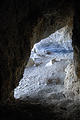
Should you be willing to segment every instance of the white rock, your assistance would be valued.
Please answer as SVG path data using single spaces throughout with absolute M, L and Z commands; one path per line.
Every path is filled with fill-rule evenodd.
M 26 68 L 31 67 L 34 65 L 34 62 L 32 58 L 29 58 L 29 60 L 26 66 Z

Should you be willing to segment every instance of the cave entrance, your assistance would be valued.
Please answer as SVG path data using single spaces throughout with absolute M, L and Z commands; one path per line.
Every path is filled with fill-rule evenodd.
M 42 102 L 47 101 L 45 102 L 50 103 L 54 100 L 59 100 L 65 98 L 64 89 L 68 89 L 68 84 L 65 79 L 67 79 L 66 74 L 67 74 L 67 70 L 71 69 L 72 66 L 70 65 L 73 65 L 73 56 L 72 39 L 72 29 L 67 26 L 66 26 L 64 27 L 52 34 L 48 37 L 42 40 L 34 45 L 30 56 L 29 61 L 24 71 L 23 77 L 19 83 L 19 85 L 18 87 L 14 89 L 14 95 L 15 99 L 19 99 L 29 101 L 29 102 L 34 100 L 35 101 Z

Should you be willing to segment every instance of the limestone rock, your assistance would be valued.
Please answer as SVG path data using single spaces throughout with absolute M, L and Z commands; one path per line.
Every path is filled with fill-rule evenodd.
M 50 60 L 51 64 L 55 64 L 53 63 L 57 62 L 56 59 L 57 58 Z
M 30 67 L 34 65 L 34 62 L 32 58 L 29 58 L 29 59 L 28 63 L 26 67 Z
M 72 83 L 74 80 L 75 74 L 74 73 L 75 69 L 73 64 L 69 64 L 66 68 L 65 70 L 66 76 L 64 81 L 64 85 L 65 89 L 69 90 L 70 88 L 71 90 Z
M 74 99 L 79 98 L 80 99 L 79 95 L 80 97 L 80 89 L 79 85 L 80 87 L 80 82 L 76 75 L 75 71 L 75 67 L 74 64 L 69 64 L 66 68 L 65 70 L 66 74 L 66 76 L 64 82 L 64 92 L 67 98 L 68 97 Z

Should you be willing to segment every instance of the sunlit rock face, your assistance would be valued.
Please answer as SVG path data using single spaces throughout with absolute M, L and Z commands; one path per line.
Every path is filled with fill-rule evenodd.
M 65 70 L 66 75 L 64 81 L 64 93 L 66 97 L 72 99 L 76 100 L 80 100 L 80 81 L 77 76 L 75 70 L 75 68 L 74 63 L 71 63 L 70 65 L 69 63 Z
M 72 89 L 72 80 L 74 81 L 73 70 L 69 67 L 68 67 L 71 63 L 73 67 L 73 56 L 72 39 L 71 40 L 72 33 L 72 29 L 67 26 L 64 27 L 52 34 L 47 38 L 42 40 L 38 43 L 35 44 L 31 52 L 30 58 L 28 63 L 24 71 L 23 77 L 19 83 L 19 85 L 18 87 L 14 89 L 14 95 L 15 99 L 19 99 L 23 100 L 34 101 L 38 102 L 51 104 L 54 100 L 58 101 L 59 100 L 68 98 L 65 91 L 68 91 L 70 86 L 70 89 Z M 71 77 L 72 79 L 70 79 L 70 74 L 71 72 Z M 68 72 L 67 74 L 65 73 Z M 68 79 L 67 77 L 68 75 Z
M 77 87 L 76 82 L 78 85 L 77 80 L 77 77 L 75 71 L 75 67 L 73 63 L 69 63 L 71 64 L 68 64 L 65 70 L 66 75 L 64 81 L 64 89 L 66 90 L 64 90 L 66 97 L 73 99 L 75 99 L 75 95 L 76 97 L 78 93 L 77 89 L 78 91 L 78 86 Z

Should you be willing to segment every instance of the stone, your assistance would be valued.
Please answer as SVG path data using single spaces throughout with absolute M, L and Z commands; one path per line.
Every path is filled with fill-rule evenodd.
M 29 60 L 26 66 L 26 68 L 29 67 L 31 67 L 35 64 L 32 58 L 29 58 Z

